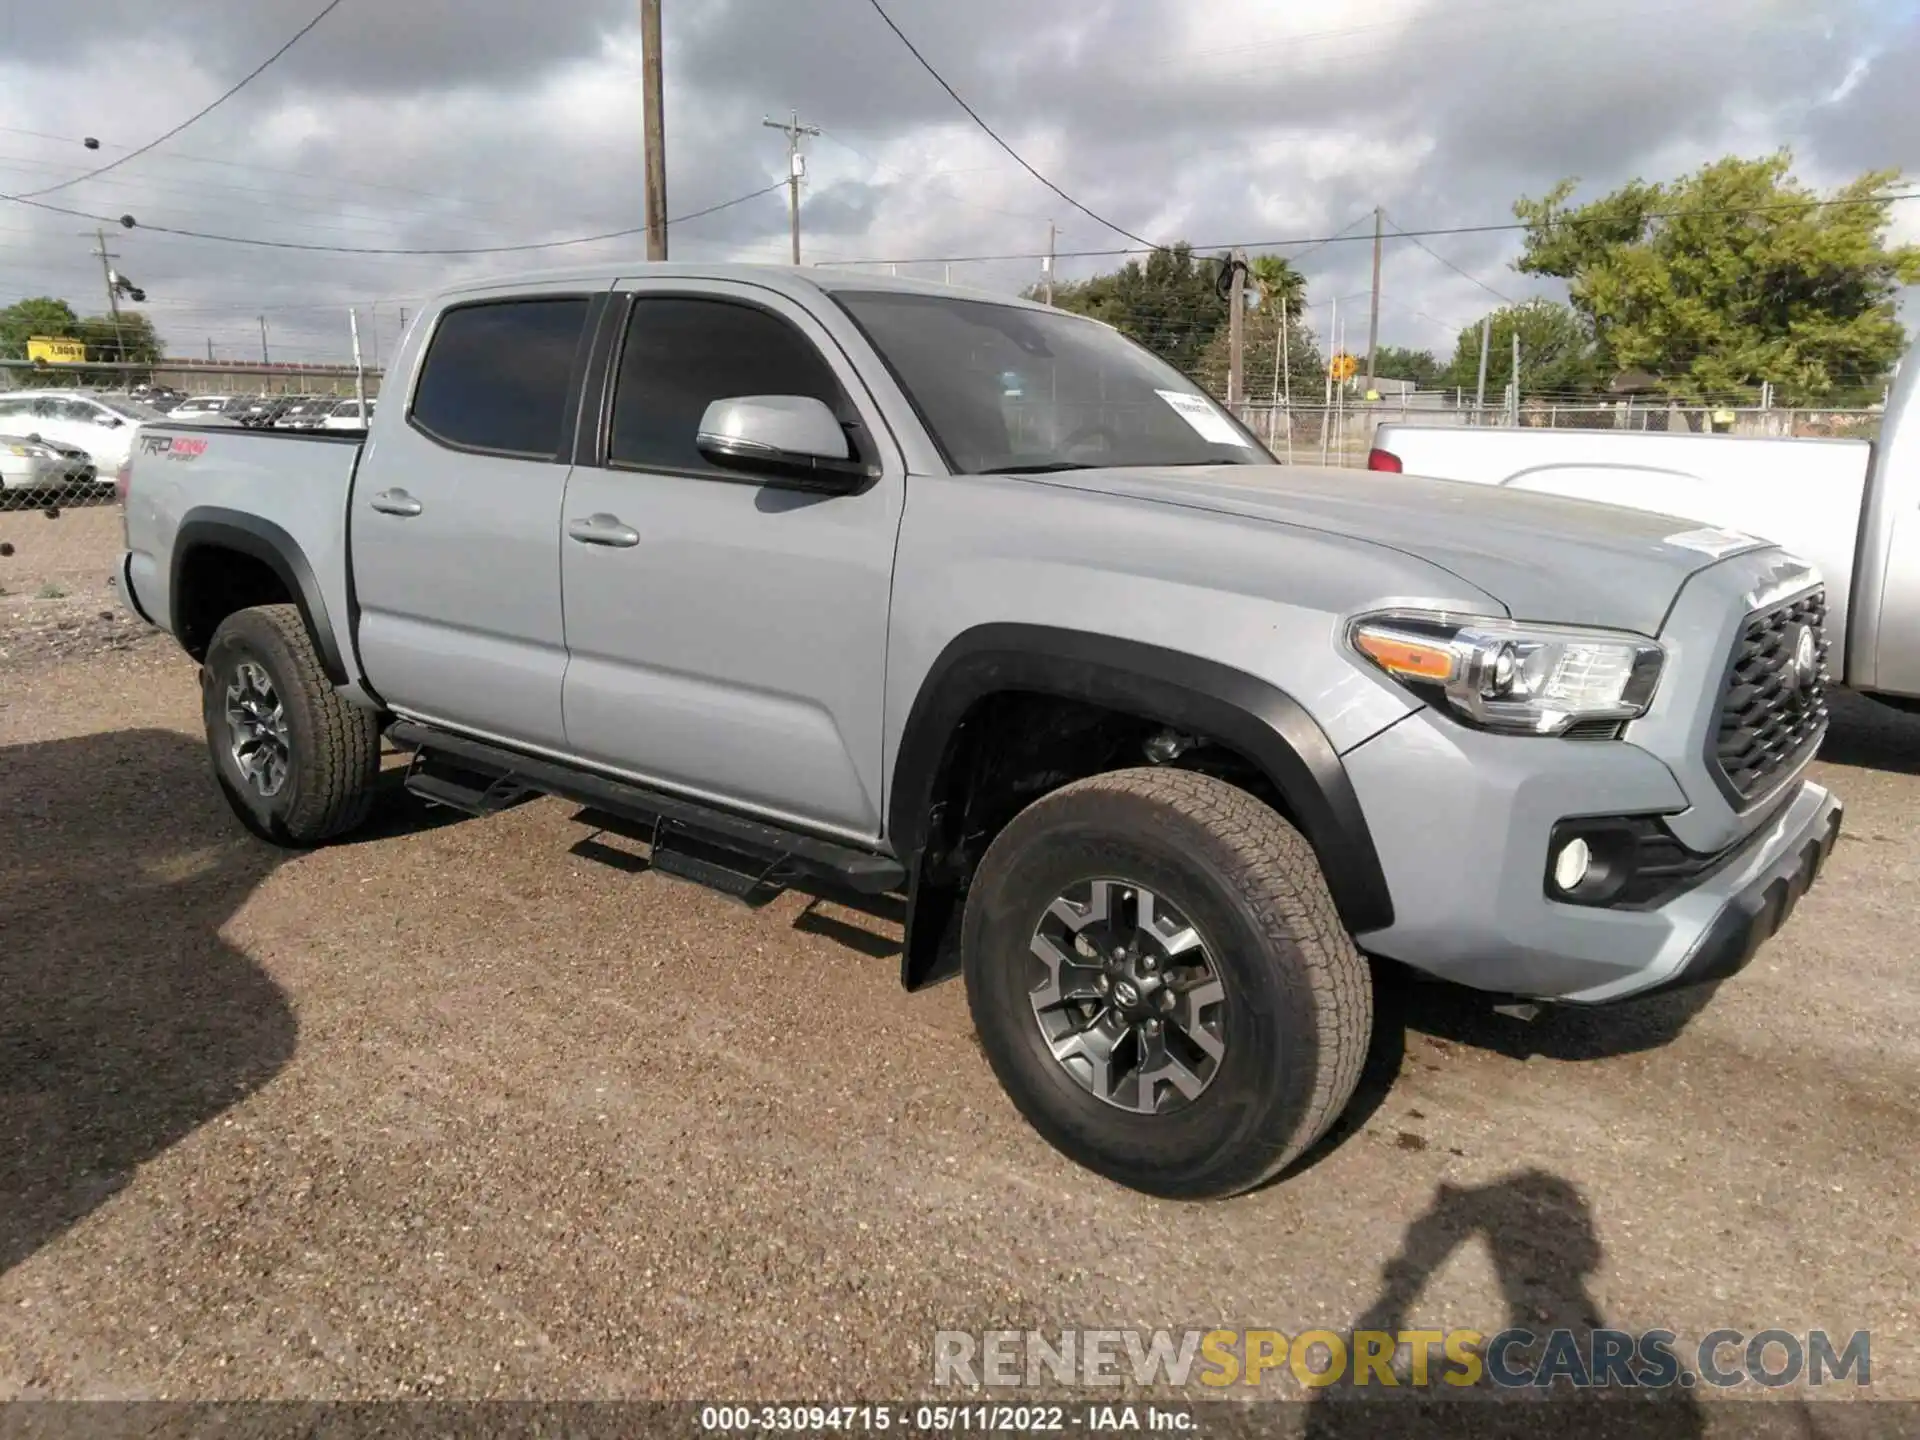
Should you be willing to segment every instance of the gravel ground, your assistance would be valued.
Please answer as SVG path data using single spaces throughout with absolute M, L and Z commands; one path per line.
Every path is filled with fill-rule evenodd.
M 1920 874 L 1920 722 L 1847 704 L 1818 770 L 1849 802 L 1848 827 L 1824 880 L 1753 966 L 1717 991 L 1523 1024 L 1441 987 L 1392 984 L 1362 1095 L 1339 1134 L 1282 1183 L 1228 1203 L 1188 1206 L 1139 1198 L 1075 1170 L 1023 1125 L 987 1072 L 956 985 L 909 997 L 897 987 L 897 923 L 789 893 L 760 910 L 645 870 L 641 847 L 595 831 L 553 800 L 457 824 L 396 792 L 364 839 L 300 856 L 262 847 L 228 819 L 207 775 L 192 666 L 165 644 L 105 621 L 84 654 L 12 620 L 0 642 L 0 1023 L 0 1397 L 897 1397 L 929 1391 L 934 1330 L 1081 1326 L 1474 1327 L 1602 1322 L 1625 1328 L 1872 1331 L 1874 1394 L 1920 1399 L 1912 1213 L 1920 1172 L 1920 1001 L 1911 897 Z M 1744 1431 L 1751 1408 L 1689 1404 L 1685 1433 Z

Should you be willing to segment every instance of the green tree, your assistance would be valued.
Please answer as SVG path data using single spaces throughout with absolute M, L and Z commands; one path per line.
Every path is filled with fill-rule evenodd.
M 1512 379 L 1513 338 L 1518 332 L 1521 352 L 1521 382 L 1523 394 L 1589 394 L 1604 388 L 1605 375 L 1587 318 L 1566 304 L 1541 297 L 1491 311 L 1491 340 L 1486 387 L 1490 402 L 1499 399 Z M 1478 381 L 1481 328 L 1477 323 L 1460 331 L 1451 365 L 1437 378 L 1440 384 L 1473 393 Z
M 1568 206 L 1577 182 L 1566 179 L 1540 198 L 1517 201 L 1514 214 L 1530 226 L 1519 270 L 1566 280 L 1572 304 L 1589 321 L 1606 373 L 1639 368 L 1657 377 L 1668 394 L 1689 400 L 1738 395 L 1769 381 L 1786 404 L 1875 398 L 1907 343 L 1895 308 L 1900 286 L 1920 282 L 1920 246 L 1888 246 L 1889 194 L 1902 178 L 1894 171 L 1867 172 L 1827 198 L 1793 180 L 1789 152 L 1755 160 L 1727 157 L 1669 184 L 1635 181 L 1583 206 Z M 1523 356 L 1523 382 L 1534 386 Z
M 80 338 L 79 321 L 70 306 L 62 300 L 46 296 L 24 299 L 0 309 L 0 359 L 26 359 L 28 338 L 35 336 L 55 338 Z M 46 372 L 30 371 L 12 371 L 13 383 L 29 385 L 57 383 L 57 376 L 52 380 L 46 379 Z
M 1374 357 L 1373 373 L 1378 378 L 1409 381 L 1421 388 L 1430 388 L 1438 384 L 1445 368 L 1432 352 L 1388 345 L 1382 345 Z M 1361 362 L 1363 373 L 1367 366 L 1363 357 Z
M 1055 287 L 1055 306 L 1110 323 L 1185 373 L 1192 373 L 1217 329 L 1225 327 L 1228 305 L 1218 286 L 1219 264 L 1195 257 L 1190 246 L 1184 242 L 1154 251 L 1145 261 L 1131 260 L 1115 272 Z
M 162 342 L 147 315 L 137 311 L 122 310 L 118 317 L 95 315 L 78 321 L 78 337 L 87 341 L 89 360 L 150 364 L 159 361 L 164 355 Z
M 1271 403 L 1277 391 L 1282 397 L 1290 393 L 1296 403 L 1321 404 L 1325 391 L 1325 364 L 1311 329 L 1296 318 L 1289 322 L 1285 345 L 1278 344 L 1280 332 L 1273 313 L 1249 315 L 1243 341 L 1243 377 L 1246 402 L 1255 406 Z M 1193 378 L 1213 395 L 1224 398 L 1229 364 L 1229 337 L 1226 325 L 1218 328 L 1191 373 Z M 1284 368 L 1276 369 L 1276 359 L 1284 362 Z

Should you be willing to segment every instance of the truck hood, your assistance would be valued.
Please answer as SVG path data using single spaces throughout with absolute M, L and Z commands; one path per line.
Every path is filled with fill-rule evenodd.
M 1484 485 L 1378 472 L 1277 466 L 1138 467 L 1059 472 L 1031 478 L 1070 488 L 1239 516 L 1375 543 L 1437 565 L 1504 604 L 1515 619 L 1618 628 L 1656 636 L 1674 597 L 1688 577 L 1732 554 L 1768 547 L 1770 542 L 1701 526 L 1697 522 L 1609 505 Z

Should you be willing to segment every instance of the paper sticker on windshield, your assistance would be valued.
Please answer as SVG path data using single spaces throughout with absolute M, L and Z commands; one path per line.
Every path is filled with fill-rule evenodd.
M 1665 537 L 1664 543 L 1698 552 L 1717 559 L 1747 548 L 1766 543 L 1754 537 L 1730 529 L 1702 528 L 1678 533 Z
M 1214 405 L 1202 396 L 1186 392 L 1158 390 L 1157 394 L 1186 421 L 1201 438 L 1210 443 L 1249 447 L 1250 443 Z

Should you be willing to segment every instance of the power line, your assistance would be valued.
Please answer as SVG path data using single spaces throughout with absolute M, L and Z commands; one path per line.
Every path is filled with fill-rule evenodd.
M 90 172 L 16 198 L 27 198 L 49 194 L 104 174 L 157 147 L 185 130 L 237 93 L 279 59 L 332 12 L 343 0 L 328 0 L 321 10 L 278 49 L 226 91 L 188 118 L 148 143 Z
M 1450 270 L 1478 286 L 1506 304 L 1511 305 L 1518 303 L 1431 249 L 1422 240 L 1400 229 L 1397 222 L 1388 221 L 1397 235 L 1411 240 L 1421 250 Z
M 1920 190 L 1871 198 L 1804 201 L 1740 207 L 1702 207 L 1641 213 L 1644 220 L 1721 215 L 1746 215 L 1780 211 L 1885 205 L 1920 198 Z M 991 254 L 864 258 L 836 262 L 848 265 L 983 263 L 1043 258 L 1045 252 L 1026 251 Z M 1372 238 L 1338 232 L 1326 236 L 1189 244 L 1198 259 L 1200 251 L 1220 251 L 1242 248 L 1252 251 L 1272 250 L 1300 246 L 1317 247 L 1341 241 Z M 1543 222 L 1526 221 L 1400 230 L 1400 236 L 1410 239 L 1544 229 L 1572 218 L 1560 215 Z M 1054 252 L 1057 258 L 1110 258 L 1172 248 L 1142 241 L 1139 246 Z
M 444 247 L 355 247 L 227 235 L 169 226 L 140 224 L 131 218 L 105 216 L 35 200 L 22 195 L 0 194 L 0 198 L 49 212 L 171 236 L 270 249 L 335 254 L 388 256 L 460 256 L 518 253 L 585 244 L 645 233 L 645 225 L 567 239 L 496 246 Z M 783 179 L 756 190 L 667 221 L 669 225 L 689 222 L 766 195 L 786 184 Z
M 991 139 L 1033 177 L 1066 202 L 1107 228 L 1150 249 L 1158 248 L 1153 243 L 1098 214 L 1066 192 L 1040 172 L 1023 157 L 989 125 L 958 93 L 932 65 L 888 14 L 878 0 L 868 0 L 872 7 L 882 20 L 927 72 L 976 124 Z

